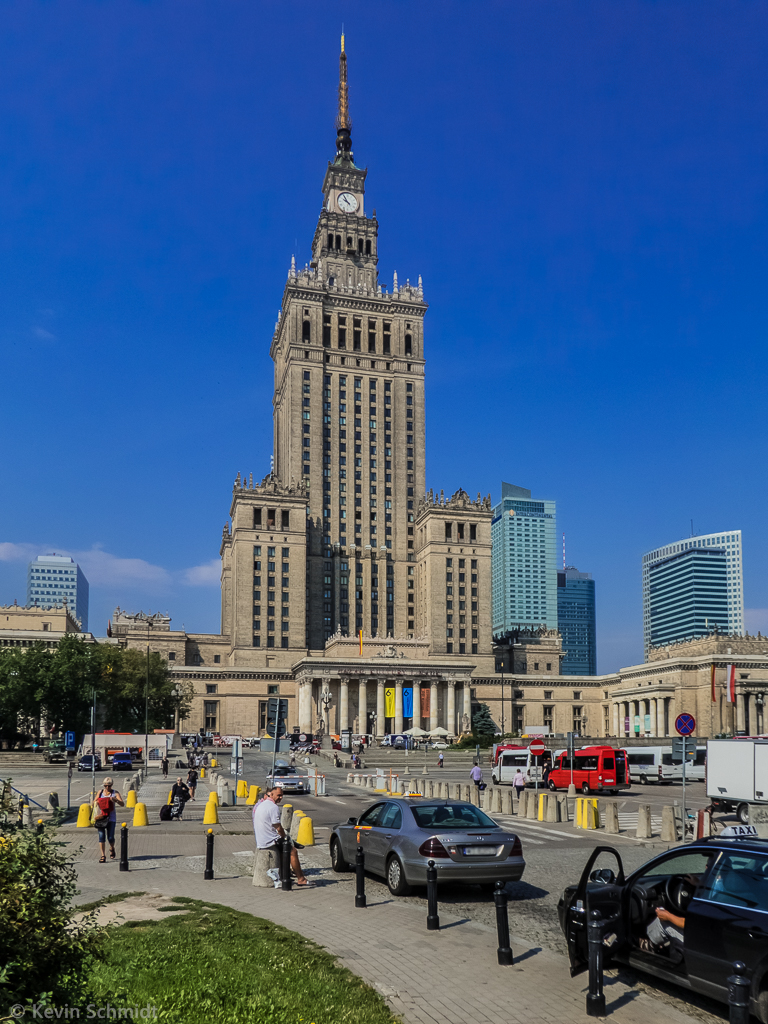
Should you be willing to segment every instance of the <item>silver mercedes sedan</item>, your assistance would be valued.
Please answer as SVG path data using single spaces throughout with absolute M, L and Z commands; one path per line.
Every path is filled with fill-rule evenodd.
M 349 870 L 355 862 L 358 845 L 363 847 L 366 870 L 383 877 L 393 895 L 408 896 L 412 886 L 425 885 L 428 861 L 433 860 L 438 874 L 438 883 L 457 882 L 480 885 L 491 889 L 497 881 L 517 881 L 522 877 L 525 866 L 519 837 L 503 828 L 480 809 L 468 802 L 401 798 L 381 800 L 366 810 L 358 819 L 350 818 L 347 823 L 333 827 L 329 842 L 332 867 L 337 872 Z

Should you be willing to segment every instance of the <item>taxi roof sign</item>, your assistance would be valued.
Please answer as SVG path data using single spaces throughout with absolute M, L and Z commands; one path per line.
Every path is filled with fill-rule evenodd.
M 739 824 L 726 827 L 720 834 L 719 838 L 750 838 L 757 837 L 758 833 L 756 827 L 751 825 L 743 825 Z

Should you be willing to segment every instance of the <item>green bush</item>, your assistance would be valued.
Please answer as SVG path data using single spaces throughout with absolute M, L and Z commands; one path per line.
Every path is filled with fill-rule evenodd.
M 71 901 L 76 889 L 76 874 L 70 859 L 61 852 L 49 828 L 40 833 L 0 826 L 0 1015 L 6 1015 L 12 1005 L 73 1003 L 87 991 L 87 976 L 99 953 L 99 931 L 95 928 L 94 915 L 86 915 L 76 923 Z

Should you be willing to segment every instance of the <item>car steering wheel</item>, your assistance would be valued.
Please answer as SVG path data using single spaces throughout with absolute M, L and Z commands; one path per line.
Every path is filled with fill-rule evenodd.
M 676 875 L 678 876 L 671 876 L 667 879 L 664 890 L 665 900 L 670 910 L 679 914 L 685 913 L 694 895 L 695 887 L 685 876 Z

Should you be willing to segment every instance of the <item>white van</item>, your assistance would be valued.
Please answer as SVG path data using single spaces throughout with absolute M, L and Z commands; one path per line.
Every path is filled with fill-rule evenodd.
M 552 766 L 553 758 L 557 756 L 564 751 L 560 750 L 553 751 L 547 750 L 537 759 L 532 756 L 527 748 L 519 748 L 511 750 L 502 750 L 497 762 L 492 771 L 492 778 L 495 785 L 512 783 L 517 771 L 521 769 L 526 779 L 527 784 L 534 785 L 538 779 L 539 786 L 544 786 L 543 774 L 545 770 Z
M 645 785 L 656 782 L 665 784 L 682 781 L 682 761 L 673 759 L 671 746 L 657 747 L 627 748 L 627 753 L 631 782 Z M 686 761 L 686 782 L 704 781 L 705 775 L 706 747 L 697 747 L 695 758 Z

